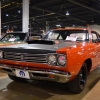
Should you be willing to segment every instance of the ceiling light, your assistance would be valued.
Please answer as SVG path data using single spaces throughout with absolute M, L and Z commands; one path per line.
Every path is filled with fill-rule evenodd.
M 3 26 L 5 28 L 9 26 Z
M 7 13 L 6 16 L 9 16 Z
M 66 15 L 69 15 L 69 12 L 67 10 Z
M 19 11 L 18 9 L 18 13 L 21 13 L 20 9 Z

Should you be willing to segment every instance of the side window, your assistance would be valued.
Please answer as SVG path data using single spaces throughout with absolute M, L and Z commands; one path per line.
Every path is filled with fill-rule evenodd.
M 92 31 L 92 41 L 95 42 L 95 41 L 98 37 L 98 34 L 96 32 Z
M 62 36 L 60 34 L 59 39 L 62 40 L 63 40 Z

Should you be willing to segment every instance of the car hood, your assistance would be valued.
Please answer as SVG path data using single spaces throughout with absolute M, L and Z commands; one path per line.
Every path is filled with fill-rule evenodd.
M 79 45 L 79 43 L 73 42 L 59 41 L 58 42 L 60 43 L 48 44 L 26 44 L 28 43 L 14 45 L 12 46 L 7 46 L 2 48 L 7 48 L 20 49 L 36 49 L 49 50 L 53 50 L 51 51 L 55 50 L 54 51 L 62 48 L 73 47 L 75 47 Z

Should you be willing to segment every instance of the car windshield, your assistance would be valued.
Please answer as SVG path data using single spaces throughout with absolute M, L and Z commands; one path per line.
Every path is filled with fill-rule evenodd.
M 29 40 L 38 40 L 42 39 L 42 35 L 37 33 L 33 34 L 30 34 L 29 37 L 28 41 Z
M 26 37 L 26 33 L 8 33 L 2 38 L 1 38 L 0 42 L 15 42 L 22 41 L 20 42 L 24 41 L 25 37 Z
M 45 37 L 44 38 L 44 39 L 51 40 L 60 40 L 73 41 L 89 41 L 89 35 L 87 30 L 51 30 L 53 31 L 49 31 Z

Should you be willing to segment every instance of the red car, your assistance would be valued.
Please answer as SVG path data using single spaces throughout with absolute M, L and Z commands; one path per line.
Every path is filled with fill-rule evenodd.
M 100 40 L 99 35 L 96 31 L 88 29 L 82 28 L 60 28 L 58 29 L 54 29 L 48 32 L 46 36 L 45 35 L 44 40 L 38 40 L 28 41 L 28 44 L 20 44 L 11 46 L 3 47 L 0 48 L 1 52 L 0 54 L 1 58 L 0 62 L 1 66 L 5 72 L 7 72 L 9 77 L 13 80 L 17 81 L 20 80 L 26 79 L 45 80 L 58 82 L 63 83 L 69 82 L 68 83 L 69 90 L 75 93 L 79 93 L 84 90 L 86 84 L 87 76 L 88 74 L 100 65 Z

